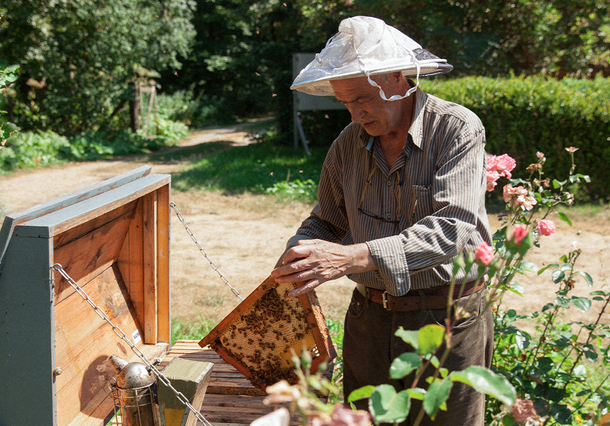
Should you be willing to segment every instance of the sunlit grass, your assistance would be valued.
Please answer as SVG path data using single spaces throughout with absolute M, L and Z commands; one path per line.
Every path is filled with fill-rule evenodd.
M 173 346 L 177 340 L 200 340 L 208 334 L 217 324 L 211 319 L 200 316 L 197 320 L 183 320 L 179 318 L 172 318 L 171 337 L 171 345 Z
M 219 152 L 192 162 L 187 166 L 187 170 L 174 177 L 172 183 L 173 188 L 179 191 L 200 190 L 212 190 L 221 191 L 229 194 L 252 193 L 266 194 L 268 188 L 280 188 L 276 192 L 279 197 L 286 195 L 284 190 L 295 192 L 294 185 L 284 185 L 290 182 L 301 182 L 302 186 L 307 187 L 302 201 L 315 201 L 315 188 L 311 190 L 311 184 L 303 184 L 309 180 L 313 181 L 313 186 L 317 186 L 322 164 L 328 150 L 324 148 L 312 149 L 310 159 L 303 154 L 295 154 L 292 147 L 284 146 L 279 146 L 266 142 L 237 147 Z

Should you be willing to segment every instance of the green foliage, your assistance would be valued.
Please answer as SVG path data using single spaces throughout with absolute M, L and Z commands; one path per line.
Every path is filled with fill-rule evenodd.
M 43 167 L 56 164 L 62 164 L 68 161 L 89 161 L 120 156 L 142 154 L 163 149 L 174 145 L 186 135 L 186 127 L 181 123 L 160 120 L 159 131 L 160 135 L 152 137 L 146 137 L 139 133 L 134 134 L 128 131 L 123 131 L 108 133 L 91 131 L 82 133 L 72 138 L 68 138 L 51 131 L 21 132 L 11 137 L 0 152 L 0 171 L 11 171 L 22 168 L 30 168 Z
M 50 130 L 68 136 L 115 125 L 124 128 L 126 112 L 122 112 L 126 101 L 133 96 L 127 84 L 137 78 L 147 79 L 156 74 L 153 70 L 160 70 L 170 65 L 179 69 L 178 55 L 186 55 L 194 33 L 190 20 L 193 13 L 191 0 L 173 0 L 162 2 L 151 2 L 143 0 L 117 0 L 110 2 L 100 2 L 92 0 L 73 2 L 63 0 L 52 3 L 27 0 L 16 2 L 4 2 L 0 11 L 7 18 L 0 25 L 0 56 L 12 63 L 20 63 L 22 71 L 15 94 L 13 109 L 17 124 L 26 130 Z
M 610 328 L 600 322 L 610 300 L 610 292 L 597 291 L 590 294 L 602 304 L 597 321 L 593 323 L 563 319 L 568 309 L 573 308 L 584 312 L 592 308 L 592 300 L 587 297 L 571 295 L 577 275 L 582 277 L 589 286 L 593 286 L 592 278 L 587 272 L 575 270 L 575 264 L 582 251 L 575 248 L 560 258 L 560 263 L 539 267 L 523 259 L 531 247 L 540 247 L 540 238 L 550 236 L 555 232 L 539 226 L 559 204 L 572 204 L 574 196 L 567 191 L 571 184 L 589 181 L 589 177 L 575 173 L 575 149 L 569 149 L 570 165 L 567 179 L 543 181 L 541 177 L 546 173 L 546 158 L 541 154 L 537 155 L 537 167 L 532 167 L 529 179 L 511 179 L 510 185 L 518 186 L 537 202 L 529 207 L 520 202 L 507 204 L 503 227 L 494 236 L 494 246 L 499 257 L 491 264 L 490 273 L 496 325 L 495 336 L 494 370 L 510 380 L 521 400 L 530 402 L 535 410 L 536 418 L 546 424 L 580 424 L 586 421 L 594 422 L 607 407 L 610 394 L 609 374 L 594 384 L 587 376 L 587 371 L 594 363 L 598 369 L 606 370 L 610 360 L 605 340 L 610 334 Z M 501 297 L 509 290 L 522 295 L 524 289 L 513 282 L 515 275 L 530 272 L 540 275 L 547 270 L 551 271 L 552 285 L 556 287 L 556 298 L 530 315 L 519 315 L 514 309 L 504 310 Z M 521 421 L 517 413 L 502 409 L 503 402 L 499 398 L 488 401 L 487 412 L 489 425 L 512 424 Z M 527 230 L 528 236 L 519 242 L 513 237 L 518 226 Z M 535 325 L 533 334 L 521 328 L 524 319 L 526 325 Z M 571 221 L 564 212 L 557 216 L 571 226 Z
M 291 182 L 289 180 L 289 174 L 286 181 L 279 182 L 270 187 L 265 189 L 266 193 L 274 195 L 281 200 L 294 200 L 312 203 L 316 201 L 317 197 L 317 184 L 311 179 L 304 181 L 297 179 Z
M 329 393 L 329 402 L 334 403 L 343 401 L 342 391 L 340 386 L 343 380 L 343 349 L 344 331 L 343 324 L 328 318 L 326 321 L 328 329 L 337 352 L 337 356 L 333 361 L 334 366 L 331 382 L 337 386 L 337 392 Z
M 557 287 L 556 299 L 530 315 L 519 315 L 513 310 L 499 310 L 495 317 L 496 337 L 496 348 L 494 358 L 494 369 L 508 378 L 522 397 L 533 400 L 538 416 L 552 418 L 556 424 L 578 424 L 591 417 L 595 418 L 608 404 L 610 386 L 608 382 L 607 367 L 610 362 L 606 340 L 610 335 L 610 327 L 600 321 L 610 299 L 610 291 L 591 291 L 592 298 L 570 296 L 576 275 L 582 275 L 591 288 L 593 284 L 589 275 L 573 268 L 580 254 L 580 250 L 575 250 L 562 258 L 563 264 L 549 265 L 553 269 L 552 280 Z M 571 307 L 586 313 L 592 306 L 592 299 L 603 303 L 596 323 L 587 324 L 580 321 L 564 319 Z M 533 334 L 519 328 L 524 319 L 535 324 Z M 488 413 L 499 412 L 498 402 L 492 400 L 488 406 Z M 591 380 L 591 371 L 596 369 L 603 371 L 603 375 L 595 380 Z
M 349 7 L 342 1 L 324 1 L 294 0 L 278 2 L 266 0 L 257 2 L 236 0 L 197 0 L 197 13 L 192 21 L 197 33 L 192 53 L 184 58 L 182 70 L 169 69 L 162 73 L 161 83 L 166 91 L 192 90 L 196 98 L 205 95 L 214 104 L 220 105 L 219 114 L 211 114 L 215 121 L 220 122 L 237 117 L 258 116 L 272 112 L 278 120 L 280 133 L 285 136 L 286 143 L 291 139 L 293 119 L 292 108 L 292 93 L 289 88 L 292 81 L 292 54 L 299 52 L 313 52 L 322 49 L 327 39 L 337 31 L 338 24 Z
M 59 153 L 64 149 L 68 149 L 70 146 L 68 139 L 53 132 L 25 132 L 17 134 L 10 138 L 6 145 L 0 152 L 0 166 L 3 171 L 10 171 L 21 168 L 33 168 L 65 163 L 67 159 Z
M 162 94 L 158 96 L 158 110 L 160 117 L 175 121 L 179 121 L 190 127 L 199 128 L 214 125 L 228 124 L 236 122 L 237 118 L 235 114 L 230 108 L 226 99 L 221 97 L 202 94 L 195 96 L 192 91 L 184 91 L 180 90 L 171 94 Z
M 358 14 L 372 15 L 384 19 L 413 38 L 436 55 L 446 59 L 456 67 L 455 73 L 463 75 L 506 75 L 511 71 L 530 74 L 536 73 L 551 74 L 562 77 L 566 75 L 582 77 L 589 76 L 605 68 L 608 74 L 607 62 L 610 53 L 608 49 L 610 18 L 608 1 L 602 0 L 586 0 L 575 2 L 560 0 L 511 0 L 500 2 L 489 0 L 452 0 L 441 2 L 435 0 L 392 2 L 377 0 L 355 0 L 353 7 Z
M 171 333 L 171 345 L 173 346 L 177 340 L 200 340 L 208 334 L 216 325 L 212 320 L 200 316 L 197 320 L 185 320 L 178 318 L 172 318 Z
M 321 111 L 305 111 L 300 113 L 303 128 L 306 135 L 309 146 L 313 146 L 328 147 L 337 136 L 338 136 L 345 126 L 351 122 L 351 117 L 347 109 L 343 110 Z
M 610 163 L 610 104 L 606 101 L 610 96 L 610 86 L 606 79 L 585 80 L 565 79 L 558 81 L 541 77 L 497 79 L 476 77 L 451 80 L 422 80 L 423 89 L 436 96 L 466 106 L 480 117 L 486 129 L 488 152 L 512 152 L 518 164 L 516 174 L 527 175 L 528 159 L 534 158 L 537 150 L 546 153 L 548 160 L 545 166 L 545 176 L 566 175 L 571 166 L 569 157 L 565 155 L 564 147 L 574 146 L 579 149 L 579 157 L 591 172 L 591 184 L 582 183 L 570 190 L 580 195 L 581 199 L 605 199 L 610 196 L 610 169 L 604 165 Z
M 5 93 L 13 82 L 17 80 L 17 76 L 19 69 L 19 67 L 15 65 L 11 66 L 6 66 L 5 61 L 0 60 L 0 147 L 3 146 L 6 140 L 16 129 L 14 125 L 4 118 L 6 100 Z

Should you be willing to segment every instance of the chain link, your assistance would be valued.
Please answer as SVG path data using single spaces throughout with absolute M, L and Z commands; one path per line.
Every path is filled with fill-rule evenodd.
M 190 404 L 186 397 L 172 386 L 170 380 L 153 365 L 145 356 L 138 347 L 131 342 L 126 336 L 124 332 L 118 326 L 114 325 L 105 312 L 92 301 L 87 294 L 67 273 L 63 268 L 61 264 L 56 263 L 51 268 L 63 276 L 71 285 L 75 290 L 94 310 L 99 317 L 111 326 L 114 333 L 129 346 L 138 358 L 156 375 L 159 380 L 165 384 L 188 409 L 194 413 L 198 420 L 202 422 L 206 426 L 212 426 L 198 410 Z
M 171 201 L 170 206 L 175 212 L 179 220 L 183 225 L 185 229 L 204 257 L 209 263 L 212 268 L 220 277 L 223 282 L 230 288 L 234 295 L 242 301 L 244 300 L 236 289 L 229 283 L 227 279 L 219 270 L 214 263 L 209 257 L 205 251 L 199 243 L 197 239 L 192 231 L 186 223 L 184 218 L 178 210 L 175 203 Z

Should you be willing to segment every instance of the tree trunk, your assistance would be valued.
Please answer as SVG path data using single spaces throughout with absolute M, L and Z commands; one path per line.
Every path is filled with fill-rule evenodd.
M 130 115 L 131 119 L 131 129 L 134 134 L 139 128 L 139 103 L 140 101 L 139 96 L 139 92 L 137 82 L 132 82 L 134 83 L 129 83 L 132 88 L 132 92 L 133 96 L 131 98 L 129 102 Z

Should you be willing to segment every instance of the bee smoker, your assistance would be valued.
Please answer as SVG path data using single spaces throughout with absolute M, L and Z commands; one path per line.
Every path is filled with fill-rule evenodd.
M 159 411 L 157 402 L 155 377 L 143 363 L 135 362 L 130 363 L 116 356 L 112 356 L 108 359 L 117 372 L 116 381 L 109 384 L 114 403 L 115 416 L 112 425 L 123 426 L 160 426 Z

